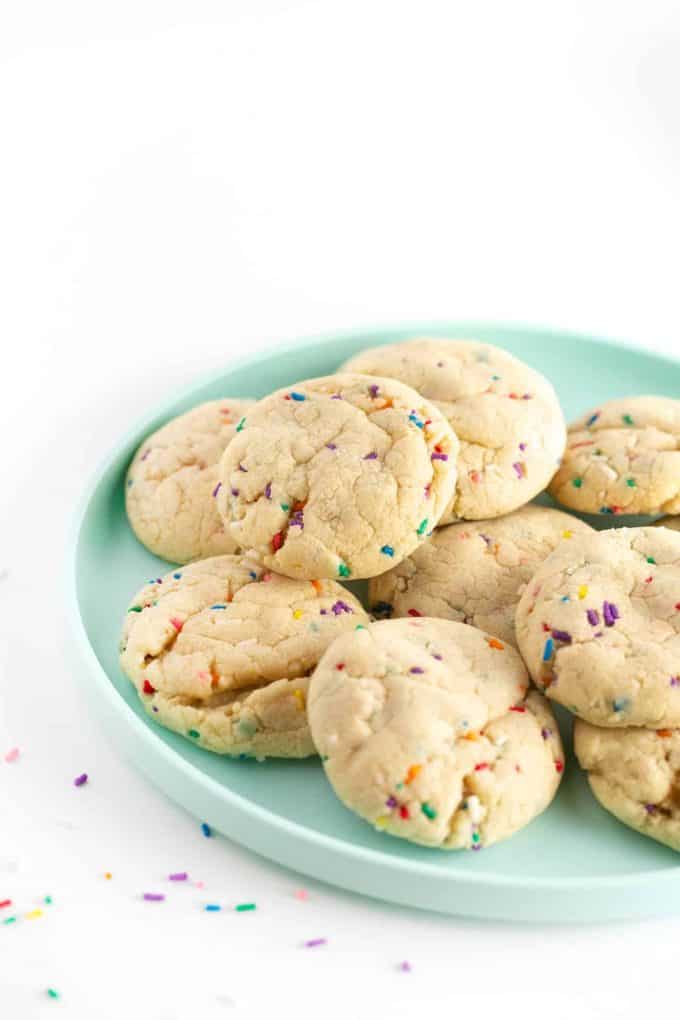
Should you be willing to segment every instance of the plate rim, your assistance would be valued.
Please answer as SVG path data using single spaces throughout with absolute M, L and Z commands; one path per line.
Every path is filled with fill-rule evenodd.
M 169 772 L 207 789 L 210 794 L 266 829 L 304 843 L 310 849 L 322 847 L 354 862 L 375 865 L 402 876 L 426 877 L 450 884 L 462 883 L 474 891 L 475 887 L 528 892 L 594 890 L 649 891 L 649 887 L 672 879 L 672 866 L 600 876 L 565 877 L 513 876 L 505 872 L 460 871 L 452 854 L 451 867 L 444 870 L 431 862 L 401 857 L 325 834 L 272 812 L 213 778 L 168 746 L 146 721 L 137 717 L 113 684 L 91 644 L 81 611 L 78 593 L 78 560 L 81 535 L 90 504 L 108 471 L 134 439 L 177 404 L 213 381 L 220 369 L 215 367 L 169 395 L 151 412 L 138 417 L 108 450 L 87 478 L 66 535 L 64 591 L 72 641 L 109 712 L 119 717 L 119 722 L 133 731 L 136 751 L 127 753 L 117 744 L 115 750 L 134 762 L 148 779 L 148 772 L 142 761 L 145 751 L 162 759 Z M 429 330 L 443 337 L 448 330 L 456 334 L 451 339 L 495 330 L 544 338 L 550 342 L 573 339 L 602 345 L 615 352 L 623 348 L 641 356 L 650 357 L 678 370 L 680 359 L 633 344 L 577 331 L 497 321 L 449 322 L 438 320 L 341 329 L 270 344 L 249 355 L 228 359 L 222 372 L 254 367 L 273 356 L 362 337 L 368 346 L 389 332 L 426 335 Z M 255 851 L 280 863 L 280 859 L 263 848 Z M 321 879 L 337 886 L 342 883 L 331 879 Z M 162 794 L 174 799 L 162 785 Z M 343 887 L 357 890 L 350 882 Z M 381 900 L 391 898 L 375 893 Z

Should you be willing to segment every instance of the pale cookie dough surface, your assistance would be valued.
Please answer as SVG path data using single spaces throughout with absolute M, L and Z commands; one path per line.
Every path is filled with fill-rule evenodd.
M 587 771 L 589 783 L 594 794 L 603 807 L 628 826 L 680 852 L 680 729 L 653 730 L 634 728 L 619 730 L 607 729 L 576 720 L 574 730 L 574 746 L 580 765 Z
M 548 508 L 529 505 L 504 517 L 482 522 L 464 522 L 437 529 L 430 539 L 389 572 L 369 582 L 370 606 L 375 615 L 381 617 L 432 616 L 471 624 L 516 646 L 514 619 L 516 608 L 523 590 L 538 566 L 562 541 L 571 541 L 575 535 L 591 531 L 589 526 L 568 514 Z
M 518 646 L 536 683 L 551 698 L 593 724 L 610 727 L 641 726 L 654 728 L 680 725 L 680 535 L 668 529 L 650 527 L 631 529 L 625 528 L 579 535 L 560 546 L 541 564 L 523 594 L 515 616 Z
M 227 445 L 233 437 L 240 421 L 255 401 L 226 398 L 205 403 L 174 419 L 148 437 L 138 449 L 128 471 L 126 489 L 126 508 L 129 521 L 138 539 L 155 554 L 171 562 L 184 563 L 194 559 L 236 551 L 237 544 L 227 530 L 217 510 L 215 491 L 218 484 L 218 463 Z
M 548 489 L 554 499 L 563 505 L 582 512 L 616 514 L 680 513 L 680 400 L 655 396 L 641 396 L 610 401 L 590 411 L 569 426 L 567 447 L 562 464 Z
M 534 691 L 527 695 L 528 674 L 516 650 L 472 627 L 447 620 L 427 619 L 383 621 L 337 639 L 321 659 L 310 683 L 309 714 L 311 732 L 331 784 L 345 805 L 378 828 L 414 842 L 447 849 L 479 849 L 510 836 L 547 807 L 558 788 L 564 761 L 558 730 L 546 699 Z
M 227 555 L 195 562 L 147 584 L 134 598 L 126 615 L 121 642 L 121 667 L 135 685 L 147 711 L 163 724 L 213 751 L 231 754 L 298 756 L 314 753 L 306 719 L 307 678 L 330 643 L 344 632 L 369 622 L 365 612 L 351 593 L 333 581 L 296 581 L 271 573 L 247 557 Z
M 431 400 L 447 418 L 460 441 L 457 485 L 454 497 L 440 523 L 444 524 L 459 519 L 483 519 L 503 515 L 525 504 L 546 487 L 556 470 L 565 447 L 566 429 L 563 414 L 553 387 L 542 375 L 505 351 L 494 346 L 472 340 L 447 340 L 422 338 L 366 350 L 349 360 L 342 370 L 397 378 Z
M 458 441 L 441 413 L 413 390 L 393 380 L 345 374 L 302 382 L 266 397 L 249 412 L 243 429 L 228 446 L 220 465 L 221 488 L 217 504 L 237 545 L 254 552 L 263 563 L 287 576 L 301 578 L 365 578 L 382 572 L 411 552 L 436 525 L 454 490 Z

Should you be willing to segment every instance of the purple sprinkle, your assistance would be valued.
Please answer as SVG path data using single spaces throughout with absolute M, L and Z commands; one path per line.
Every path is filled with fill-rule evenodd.
M 571 644 L 572 640 L 571 636 L 568 632 L 560 630 L 553 629 L 551 633 L 554 639 L 561 642 L 565 644 Z
M 425 486 L 424 490 L 425 498 L 428 499 L 430 498 L 431 490 L 431 486 L 429 483 Z
M 444 461 L 448 461 L 448 455 L 446 454 L 436 452 L 431 455 L 431 461 L 439 460 Z
M 153 707 L 152 705 L 152 711 L 156 713 L 159 711 L 158 707 L 154 705 Z
M 336 400 L 343 399 L 340 393 L 337 393 L 333 395 L 330 398 Z
M 650 815 L 654 814 L 656 811 L 656 805 L 652 804 L 645 804 L 645 808 L 646 812 Z
M 472 845 L 470 849 L 474 851 L 480 851 L 482 848 L 481 844 L 477 843 L 476 843 Z
M 520 479 L 524 477 L 521 464 L 519 462 L 515 462 L 512 466 L 515 472 Z
M 320 615 L 326 615 L 328 614 L 328 610 L 326 609 L 321 609 L 320 611 Z
M 238 496 L 240 491 L 240 490 L 235 488 L 231 488 L 231 494 L 234 496 Z
M 247 469 L 244 467 L 242 463 L 239 463 L 238 467 L 239 471 L 244 472 L 242 473 L 247 473 Z
M 603 605 L 603 615 L 605 626 L 609 627 L 613 626 L 615 622 L 619 617 L 619 613 L 617 608 L 614 604 L 604 600 Z
M 170 881 L 188 881 L 188 872 L 179 872 L 177 873 L 173 873 L 168 876 Z
M 387 807 L 392 808 L 396 807 L 398 803 L 395 797 L 394 796 L 390 796 L 385 803 Z
M 87 783 L 88 779 L 87 773 L 84 773 L 75 778 L 74 783 L 75 786 L 78 787 L 82 786 Z
M 480 534 L 480 538 L 485 542 L 487 546 L 491 545 L 491 539 L 489 536 L 484 534 Z
M 670 684 L 673 688 L 674 687 L 680 686 L 680 676 L 674 676 L 670 678 Z
M 405 961 L 400 962 L 398 966 L 398 970 L 405 973 L 412 971 L 412 966 L 410 962 L 405 960 Z
M 218 482 L 212 493 L 213 498 L 217 497 L 219 491 L 222 486 L 222 481 Z
M 376 383 L 369 386 L 369 393 L 373 399 L 377 398 L 379 391 L 379 387 Z
M 165 900 L 165 895 L 158 893 L 144 893 L 142 898 L 146 901 L 153 902 L 159 902 Z
M 304 942 L 304 947 L 309 948 L 318 947 L 316 946 L 326 945 L 328 940 L 325 938 L 315 938 Z
M 266 486 L 265 487 L 264 492 L 265 498 L 270 499 L 271 499 L 271 482 L 268 482 Z
M 299 527 L 304 530 L 303 510 L 297 510 L 292 513 L 289 519 L 289 527 Z
M 337 448 L 336 444 L 332 443 L 328 443 L 327 445 L 326 443 L 326 448 L 330 450 L 336 450 Z
M 433 658 L 434 658 L 439 661 L 442 661 L 443 658 L 441 654 L 437 653 L 433 653 Z
M 549 728 L 545 727 L 541 729 L 541 735 L 544 740 L 547 740 L 552 734 L 552 730 Z
M 140 461 L 145 461 L 149 455 L 151 451 L 151 448 L 148 448 L 144 453 L 140 459 L 142 460 Z
M 523 442 L 521 443 L 519 443 L 519 447 L 520 451 L 524 452 L 527 448 L 527 444 Z
M 345 602 L 342 600 L 338 600 L 332 605 L 331 609 L 334 615 L 339 615 L 343 613 L 353 613 L 353 609 Z
M 603 631 L 597 631 L 594 636 L 595 638 L 599 638 L 603 636 Z
M 410 669 L 410 673 L 415 674 L 423 674 L 424 672 L 423 668 L 417 667 L 413 667 Z
M 527 400 L 531 399 L 531 394 L 527 393 L 522 394 L 522 398 L 523 400 Z
M 377 452 L 372 452 L 368 454 L 362 459 L 367 460 L 372 460 L 377 459 Z
M 594 609 L 588 609 L 586 612 L 587 619 L 591 626 L 597 626 L 599 623 L 599 613 Z

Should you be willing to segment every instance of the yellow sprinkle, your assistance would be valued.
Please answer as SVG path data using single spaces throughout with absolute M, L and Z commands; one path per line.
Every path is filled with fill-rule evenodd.
M 479 733 L 475 731 L 470 731 L 464 735 L 464 739 L 471 741 L 476 741 L 480 739 Z
M 295 610 L 293 613 L 293 618 L 295 619 L 299 619 L 301 618 L 303 614 L 302 610 Z
M 112 873 L 109 872 L 105 872 L 104 874 L 104 878 L 107 880 L 111 880 L 112 878 Z
M 579 599 L 583 599 L 587 596 L 588 592 L 588 585 L 581 585 L 578 590 L 578 595 Z
M 562 532 L 562 538 L 567 539 L 571 538 L 573 535 L 573 531 L 568 529 Z
M 39 918 L 43 915 L 43 911 L 39 909 L 36 909 L 25 915 L 26 919 L 30 920 Z
M 305 696 L 304 691 L 298 689 L 293 690 L 293 695 L 297 700 L 301 711 L 304 711 L 305 707 Z
M 376 828 L 382 828 L 386 827 L 389 822 L 389 816 L 383 815 L 376 818 L 375 823 Z

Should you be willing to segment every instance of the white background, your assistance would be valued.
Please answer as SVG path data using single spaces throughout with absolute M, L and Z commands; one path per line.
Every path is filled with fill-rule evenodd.
M 29 2 L 0 6 L 0 567 L 8 571 L 0 586 L 0 899 L 11 896 L 21 921 L 0 928 L 0 1017 L 17 1020 L 47 1017 L 177 1020 L 229 1016 L 414 1016 L 633 1017 L 673 1009 L 680 921 L 582 928 L 517 926 L 473 923 L 384 906 L 307 882 L 221 839 L 204 840 L 196 821 L 167 801 L 121 760 L 82 704 L 68 663 L 61 592 L 65 534 L 85 479 L 124 428 L 192 379 L 260 345 L 341 327 L 422 319 L 489 318 L 581 328 L 677 351 L 680 212 L 680 12 L 675 2 L 354 0 Z M 166 873 L 185 869 L 206 888 L 178 888 L 164 905 L 140 902 L 141 891 L 167 887 Z M 206 901 L 256 900 L 254 914 L 205 914 L 200 905 Z M 55 901 L 36 921 L 23 919 L 48 893 Z M 302 950 L 302 939 L 327 936 L 323 949 Z M 16 744 L 22 755 L 10 766 L 1 755 Z M 78 791 L 71 782 L 83 770 L 92 778 Z M 293 897 L 300 885 L 310 890 L 307 903 Z M 62 993 L 59 1003 L 46 999 L 49 985 Z M 403 958 L 412 961 L 412 974 L 396 971 Z

